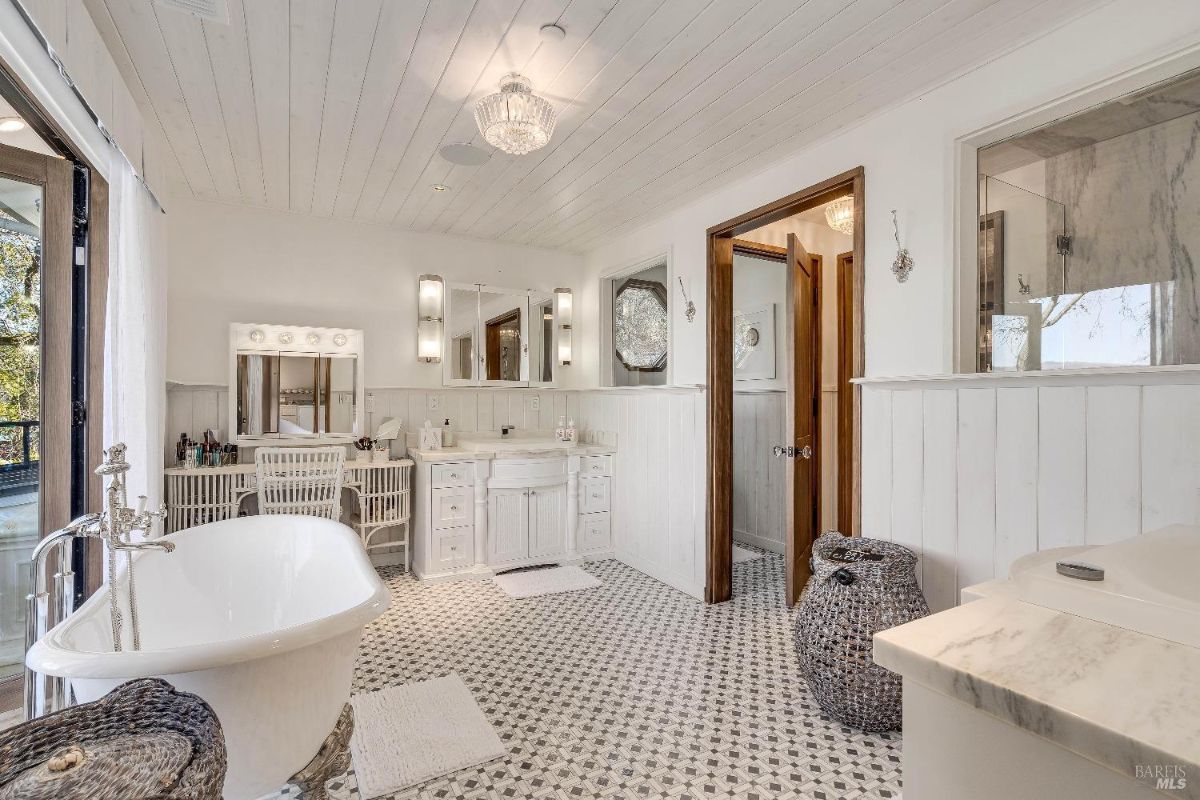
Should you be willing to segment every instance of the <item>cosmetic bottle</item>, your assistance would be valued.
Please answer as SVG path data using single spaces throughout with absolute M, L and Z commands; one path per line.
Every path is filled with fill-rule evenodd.
M 444 447 L 450 447 L 454 446 L 454 434 L 451 428 L 451 424 L 448 417 L 444 421 L 442 439 L 442 443 Z

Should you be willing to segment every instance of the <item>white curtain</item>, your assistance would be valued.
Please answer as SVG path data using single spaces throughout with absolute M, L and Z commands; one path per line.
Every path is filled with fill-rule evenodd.
M 166 395 L 165 390 L 166 334 L 166 253 L 165 216 L 120 153 L 114 150 L 110 164 L 109 274 L 105 331 L 104 405 L 104 446 L 124 441 L 132 468 L 127 480 L 132 505 L 136 496 L 146 494 L 153 509 L 162 501 Z

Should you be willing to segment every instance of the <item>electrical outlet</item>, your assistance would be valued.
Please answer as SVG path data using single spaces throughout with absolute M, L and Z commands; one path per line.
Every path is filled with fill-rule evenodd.
M 375 413 L 376 409 L 376 403 L 374 393 L 367 393 L 366 398 L 366 402 L 365 404 L 367 413 Z
M 428 409 L 432 411 L 438 410 L 440 406 L 440 396 L 436 394 L 430 394 L 428 400 Z
M 529 401 L 529 410 L 536 412 L 540 411 L 540 396 L 532 396 Z

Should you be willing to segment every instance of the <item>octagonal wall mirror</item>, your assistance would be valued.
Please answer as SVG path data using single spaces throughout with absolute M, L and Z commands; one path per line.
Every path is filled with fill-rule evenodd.
M 602 296 L 605 300 L 604 361 L 603 383 L 612 386 L 668 385 L 669 381 L 671 330 L 671 284 L 669 256 L 659 256 L 602 278 Z

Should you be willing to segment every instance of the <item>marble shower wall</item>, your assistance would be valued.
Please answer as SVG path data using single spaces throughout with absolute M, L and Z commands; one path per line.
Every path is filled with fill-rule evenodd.
M 1168 313 L 1160 313 L 1155 325 L 1163 343 L 1161 363 L 1200 363 L 1200 288 L 1197 284 L 1195 259 L 1200 256 L 1200 159 L 1196 158 L 1200 137 L 1200 112 L 1055 155 L 1046 160 L 1045 196 L 1067 205 L 1067 227 L 1072 238 L 1072 251 L 1067 260 L 1066 291 L 1087 292 L 1099 289 L 1157 282 L 1172 282 Z

